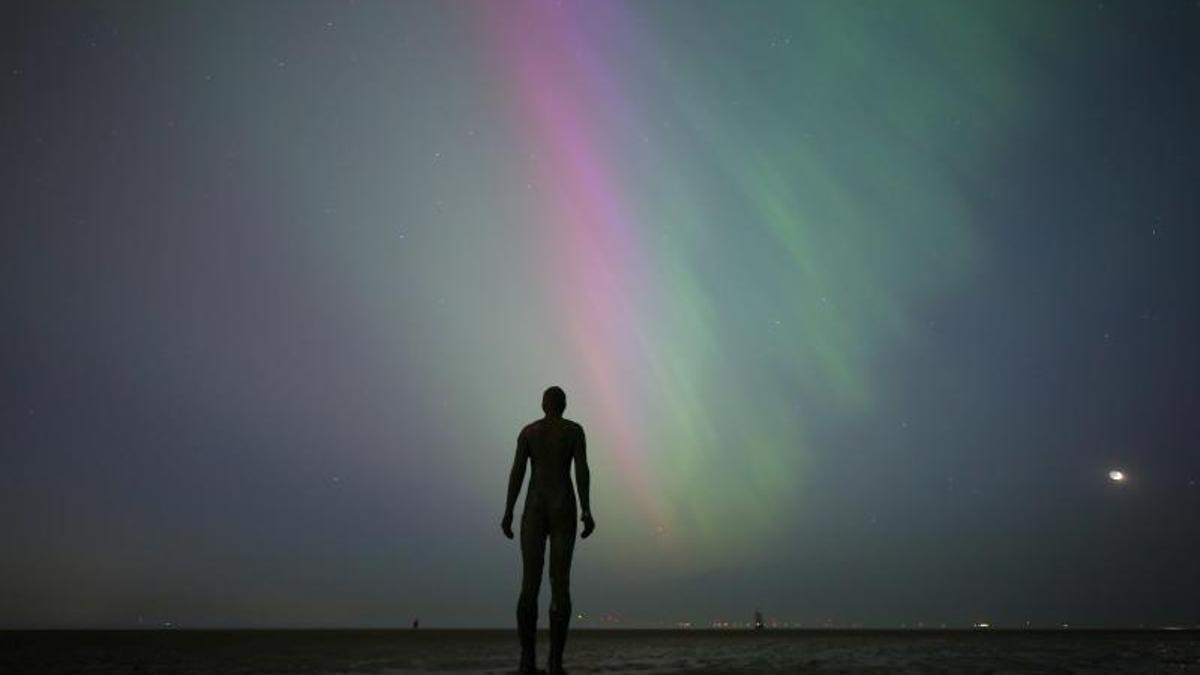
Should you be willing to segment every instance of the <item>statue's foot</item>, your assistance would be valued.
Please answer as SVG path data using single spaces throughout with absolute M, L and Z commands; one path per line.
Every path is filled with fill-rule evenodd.
M 547 675 L 546 671 L 536 668 L 532 658 L 527 660 L 523 658 L 520 663 L 516 672 L 519 675 Z

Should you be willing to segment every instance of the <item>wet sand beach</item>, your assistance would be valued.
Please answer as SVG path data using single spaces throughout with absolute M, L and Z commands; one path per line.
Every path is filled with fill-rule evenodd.
M 850 673 L 1200 673 L 1200 633 L 1191 631 L 917 631 L 782 630 L 761 632 L 721 630 L 581 630 L 572 633 L 567 650 L 567 666 L 572 673 L 754 673 L 777 672 Z M 0 633 L 0 672 L 19 673 L 304 674 L 513 673 L 518 654 L 514 630 L 421 630 L 277 631 L 21 631 Z M 545 637 L 539 642 L 540 662 L 545 663 Z

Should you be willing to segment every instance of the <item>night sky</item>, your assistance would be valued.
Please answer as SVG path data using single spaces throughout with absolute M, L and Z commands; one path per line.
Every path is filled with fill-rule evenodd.
M 518 429 L 538 416 L 542 389 L 559 383 L 588 438 L 596 535 L 578 544 L 572 582 L 577 626 L 749 621 L 753 612 L 800 625 L 1195 625 L 1200 620 L 1200 5 L 1195 2 L 299 2 L 4 2 L 0 27 L 0 627 L 285 626 L 515 626 L 519 549 L 498 530 Z

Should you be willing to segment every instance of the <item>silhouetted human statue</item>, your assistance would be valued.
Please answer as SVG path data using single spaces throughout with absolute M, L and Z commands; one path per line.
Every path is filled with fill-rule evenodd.
M 501 524 L 502 531 L 510 540 L 514 536 L 512 528 L 513 509 L 524 480 L 527 460 L 532 467 L 521 523 L 520 540 L 523 565 L 522 585 L 517 608 L 518 631 L 521 648 L 520 674 L 539 673 L 535 667 L 535 650 L 538 597 L 542 576 L 547 538 L 550 543 L 550 581 L 551 587 L 549 673 L 555 675 L 563 674 L 562 661 L 571 611 L 569 578 L 576 531 L 576 495 L 570 477 L 570 468 L 573 460 L 583 527 L 581 537 L 586 538 L 593 532 L 595 525 L 590 512 L 590 472 L 587 461 L 584 429 L 578 424 L 562 417 L 567 398 L 561 388 L 553 385 L 544 392 L 542 402 L 544 417 L 525 426 L 520 432 L 508 486 L 505 512 Z

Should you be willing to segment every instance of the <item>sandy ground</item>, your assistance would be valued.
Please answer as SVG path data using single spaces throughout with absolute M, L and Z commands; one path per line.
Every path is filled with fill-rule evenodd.
M 725 631 L 576 631 L 568 644 L 567 665 L 572 673 L 759 673 L 763 672 L 868 673 L 1200 673 L 1200 632 L 1140 632 L 768 631 L 761 633 Z M 260 674 L 309 673 L 313 674 L 512 673 L 518 652 L 513 631 L 420 631 L 174 631 L 146 632 L 0 632 L 0 673 Z M 544 635 L 538 660 L 544 664 Z

